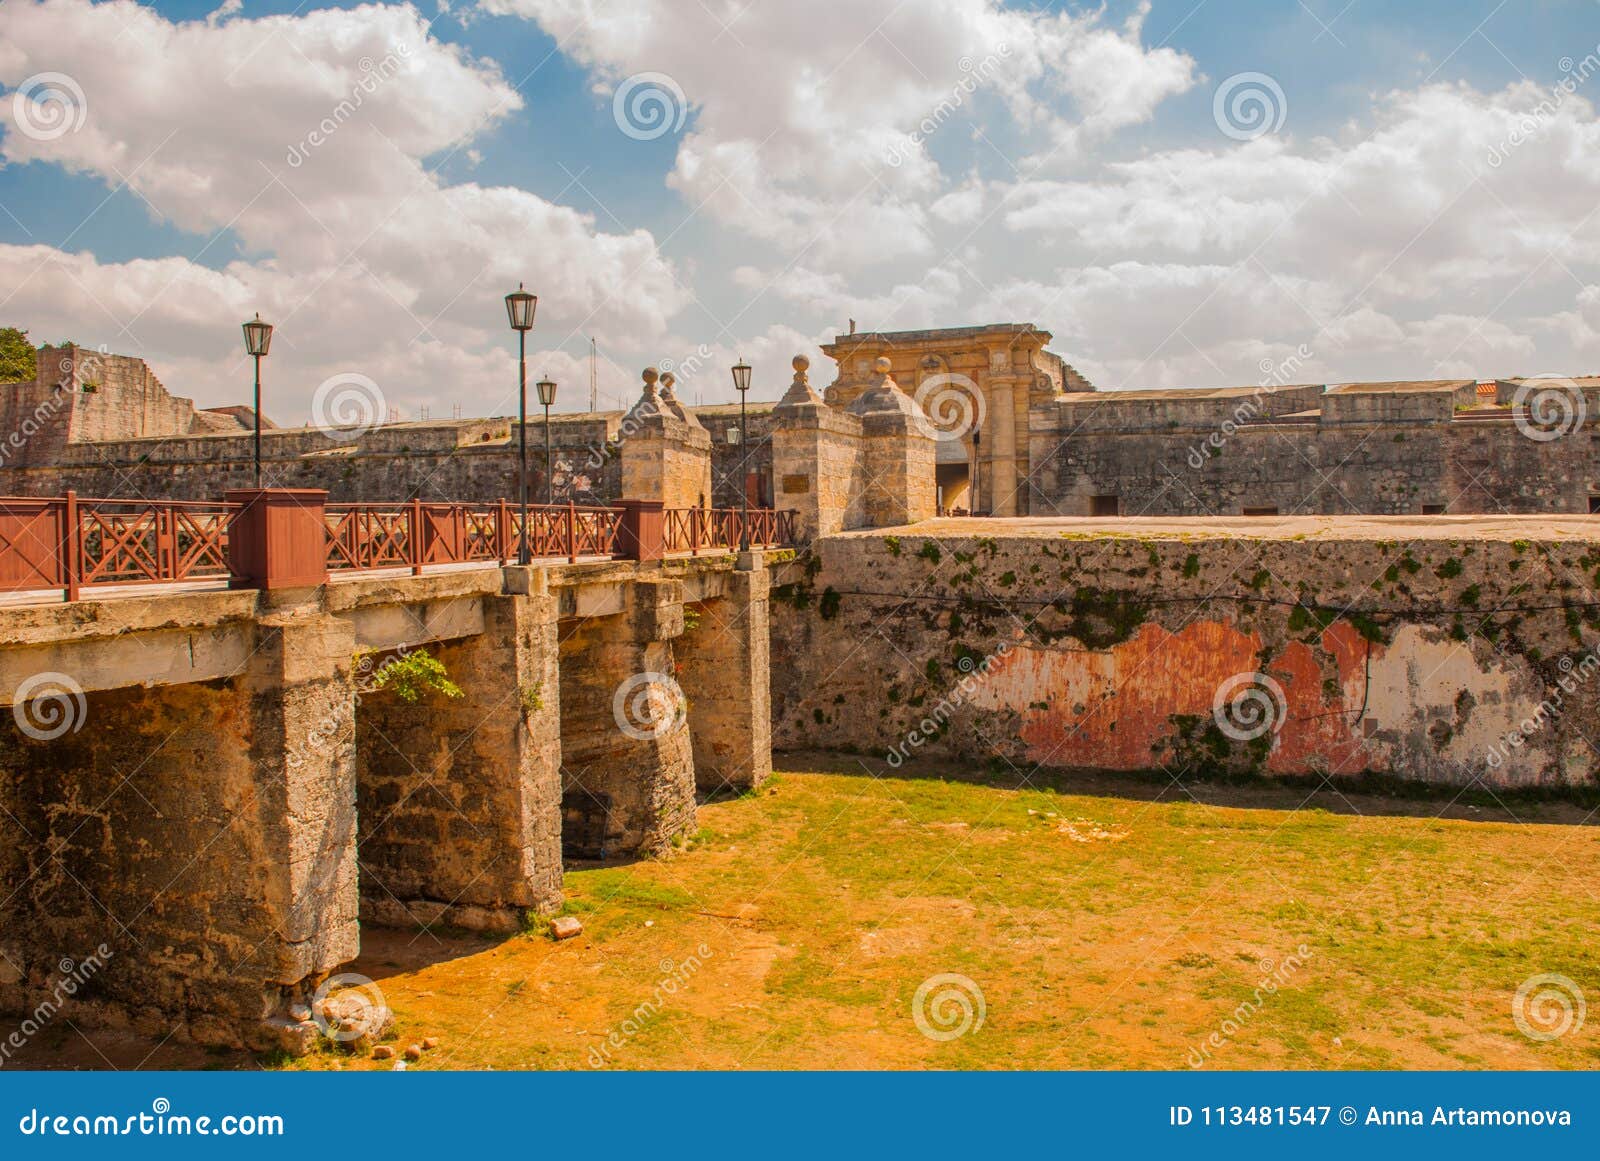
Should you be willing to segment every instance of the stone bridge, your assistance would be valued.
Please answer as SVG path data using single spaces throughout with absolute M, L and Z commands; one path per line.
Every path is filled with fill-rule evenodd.
M 752 788 L 769 773 L 768 574 L 793 553 L 722 553 L 690 559 L 457 568 L 414 576 L 347 577 L 308 587 L 177 592 L 0 609 L 0 690 L 11 707 L 0 735 L 0 1008 L 27 1011 L 67 960 L 81 960 L 103 941 L 114 954 L 98 974 L 89 1019 L 161 1037 L 176 1029 L 202 1043 L 306 1050 L 318 1034 L 309 1012 L 316 988 L 358 954 L 361 922 L 509 930 L 560 905 L 563 857 L 655 853 L 696 828 L 696 795 Z M 401 689 L 381 675 L 423 646 L 458 691 Z

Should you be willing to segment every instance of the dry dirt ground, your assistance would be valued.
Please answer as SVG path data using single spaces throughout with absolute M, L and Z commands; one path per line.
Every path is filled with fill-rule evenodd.
M 1533 989 L 1521 1019 L 1541 1040 L 1519 1029 L 1517 990 L 1536 975 L 1560 976 L 1600 1000 L 1600 829 L 1589 809 L 1568 803 L 1469 804 L 1278 787 L 1179 786 L 1081 778 L 1042 789 L 974 778 L 892 777 L 849 758 L 789 758 L 790 771 L 756 794 L 703 807 L 701 835 L 666 859 L 568 871 L 568 911 L 585 925 L 581 937 L 557 944 L 541 931 L 492 940 L 459 933 L 366 929 L 356 970 L 376 979 L 397 1019 L 393 1045 L 439 1040 L 414 1068 L 1223 1068 L 1594 1068 L 1600 1065 L 1600 1010 L 1580 1026 L 1564 982 Z M 29 1055 L 32 1066 L 253 1067 L 246 1059 L 58 1029 L 52 1046 Z M 297 1068 L 389 1068 L 389 1063 L 327 1050 L 302 1061 L 266 1063 Z

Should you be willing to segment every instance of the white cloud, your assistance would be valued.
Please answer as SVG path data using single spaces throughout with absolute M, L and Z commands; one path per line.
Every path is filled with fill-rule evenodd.
M 436 40 L 415 8 L 374 4 L 287 16 L 176 23 L 128 0 L 13 0 L 0 9 L 0 82 L 15 87 L 42 70 L 65 72 L 81 89 L 88 109 L 81 130 L 47 138 L 25 132 L 31 107 L 14 99 L 0 100 L 0 153 L 8 164 L 46 161 L 132 190 L 163 218 L 200 234 L 229 229 L 252 257 L 219 273 L 172 258 L 157 272 L 135 263 L 101 265 L 7 250 L 9 310 L 50 317 L 54 292 L 76 307 L 74 333 L 104 334 L 113 348 L 136 347 L 160 368 L 194 347 L 165 347 L 151 319 L 193 319 L 214 335 L 236 336 L 237 321 L 257 309 L 281 327 L 276 370 L 290 410 L 300 412 L 330 360 L 386 370 L 400 396 L 434 399 L 436 411 L 461 390 L 451 375 L 482 373 L 505 341 L 502 295 L 522 279 L 542 294 L 537 336 L 554 344 L 587 327 L 648 342 L 689 298 L 648 232 L 602 233 L 590 216 L 513 187 L 446 182 L 424 160 L 461 149 L 523 104 L 496 66 Z M 73 297 L 74 275 L 87 281 Z
M 483 10 L 536 20 L 573 59 L 591 69 L 603 95 L 624 78 L 643 72 L 668 72 L 693 111 L 669 181 L 692 204 L 759 239 L 813 252 L 840 268 L 859 269 L 934 252 L 934 225 L 927 209 L 951 184 L 929 154 L 928 143 L 956 123 L 975 125 L 987 109 L 1003 108 L 1017 126 L 1042 132 L 1059 150 L 1147 119 L 1161 100 L 1193 84 L 1193 61 L 1175 50 L 1141 45 L 1142 7 L 1120 28 L 1106 27 L 1098 16 L 1007 8 L 995 0 L 811 0 L 804 4 L 677 3 L 672 0 L 631 0 L 598 8 L 584 0 L 479 0 Z

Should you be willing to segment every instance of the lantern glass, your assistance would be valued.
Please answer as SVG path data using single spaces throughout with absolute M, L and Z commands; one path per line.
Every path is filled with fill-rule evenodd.
M 257 313 L 254 319 L 242 325 L 248 355 L 259 357 L 268 355 L 273 329 L 271 325 L 262 321 Z
M 518 331 L 529 331 L 533 325 L 538 297 L 525 291 L 520 283 L 518 290 L 505 296 L 505 302 L 511 329 Z
M 736 390 L 742 395 L 749 389 L 752 367 L 741 360 L 739 363 L 732 367 L 731 371 Z
M 543 378 L 537 382 L 536 387 L 540 404 L 545 407 L 553 406 L 555 401 L 557 384 L 548 378 Z

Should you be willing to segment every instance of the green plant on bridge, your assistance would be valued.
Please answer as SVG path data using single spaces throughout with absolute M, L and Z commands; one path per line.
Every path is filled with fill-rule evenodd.
M 416 703 L 426 694 L 436 694 L 448 698 L 459 698 L 465 695 L 460 687 L 451 680 L 443 663 L 422 648 L 395 657 L 374 669 L 369 686 L 375 690 L 389 690 L 408 703 Z M 372 651 L 357 651 L 354 661 L 357 671 L 367 667 L 362 662 Z

